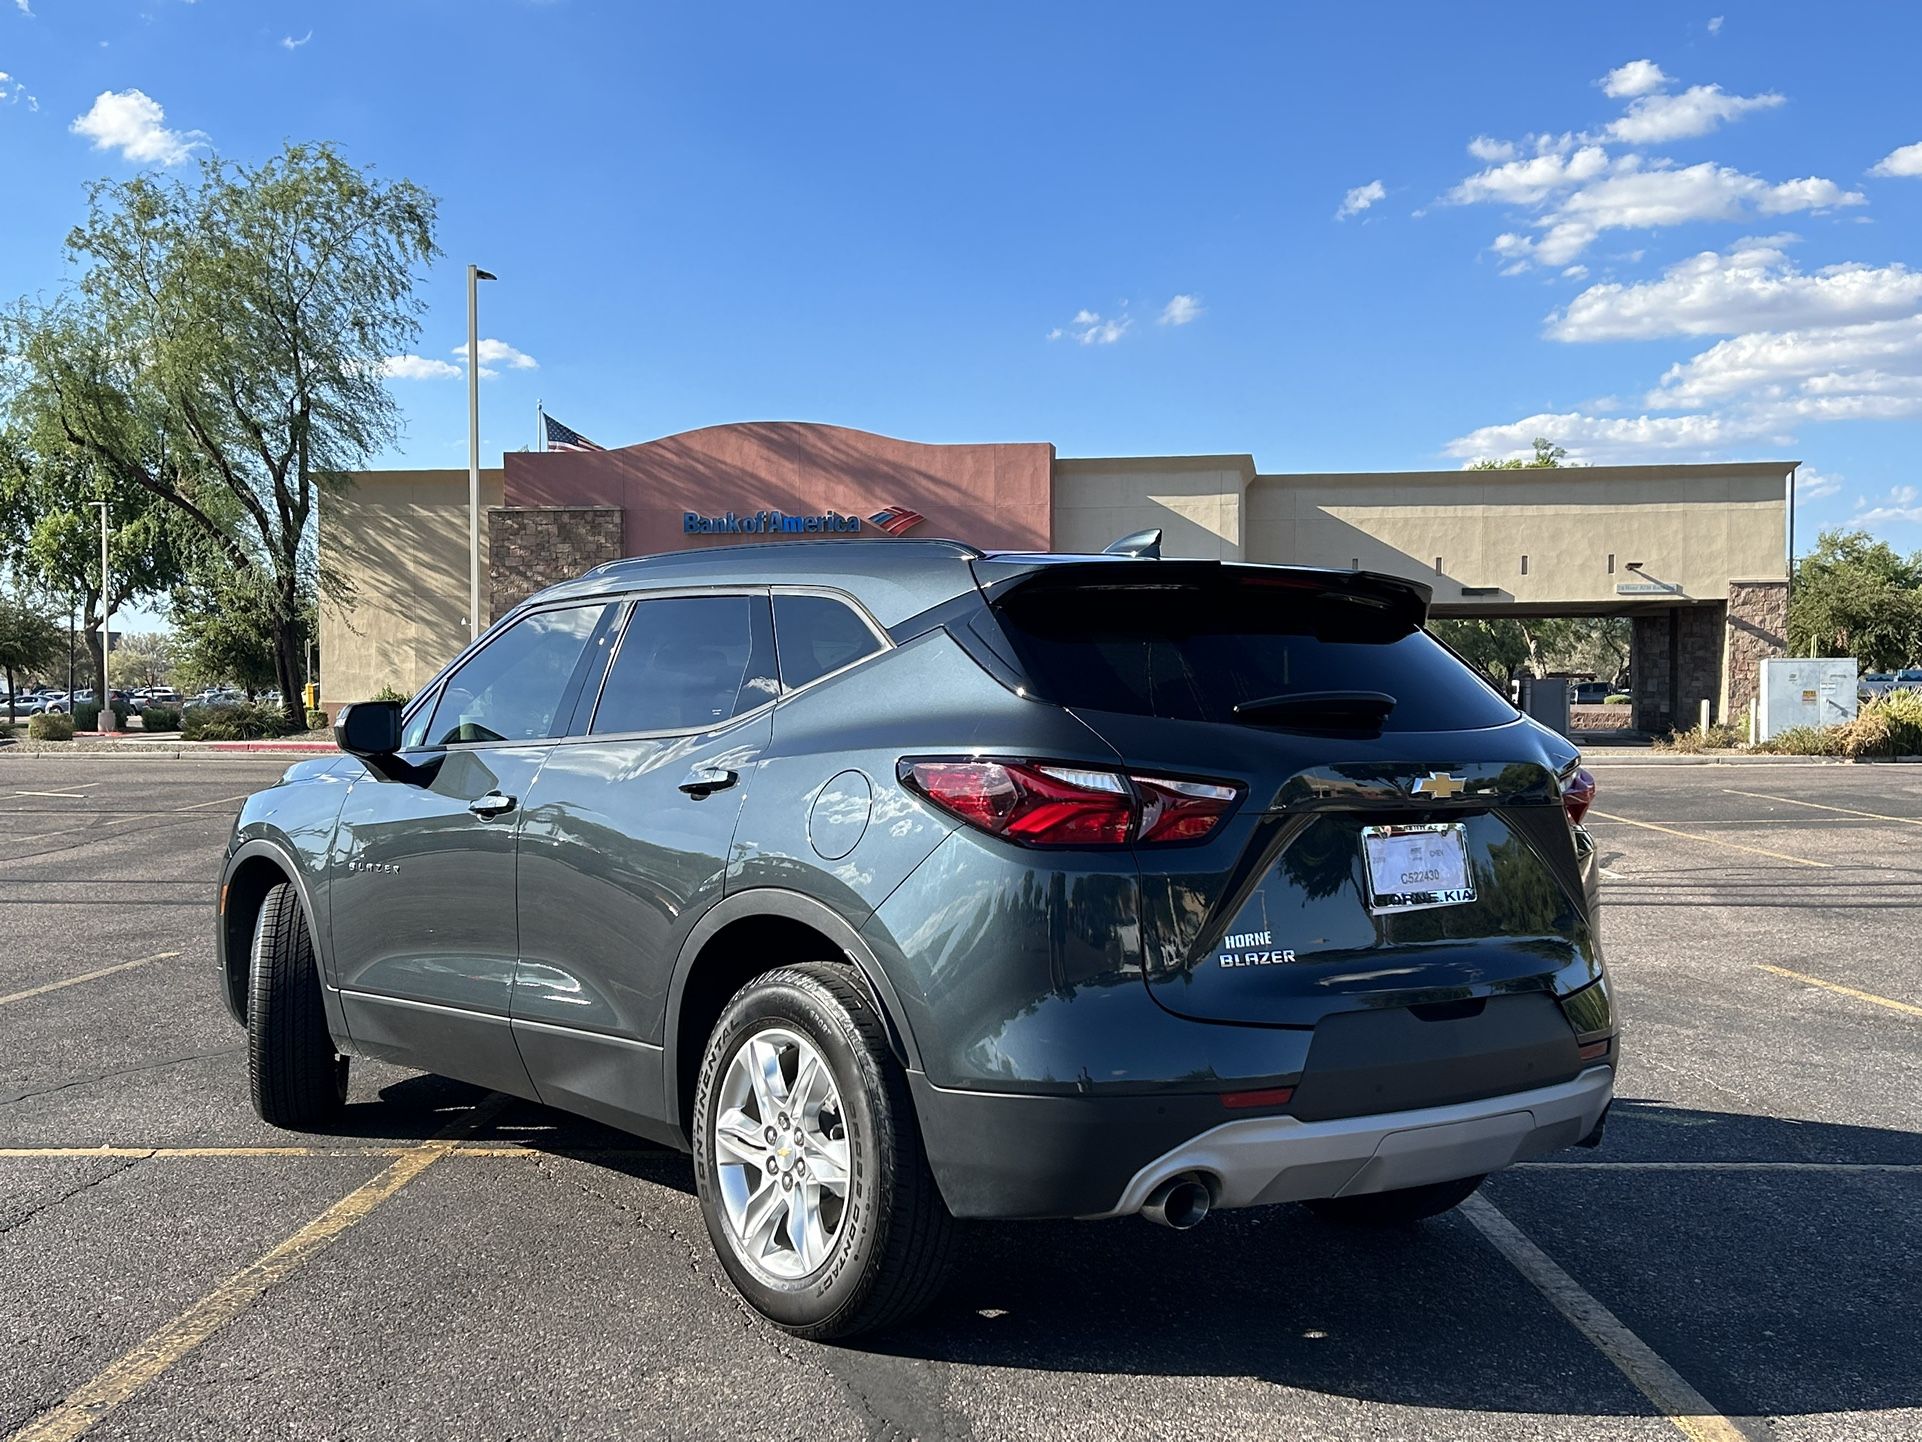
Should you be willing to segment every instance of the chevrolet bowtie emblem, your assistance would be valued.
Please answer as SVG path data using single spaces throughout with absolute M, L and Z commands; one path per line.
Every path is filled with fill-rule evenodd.
M 1465 781 L 1449 773 L 1432 772 L 1414 783 L 1411 789 L 1412 795 L 1446 799 L 1459 795 L 1466 789 Z

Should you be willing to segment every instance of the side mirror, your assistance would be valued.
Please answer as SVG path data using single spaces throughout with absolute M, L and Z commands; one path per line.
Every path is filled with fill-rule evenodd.
M 338 712 L 333 728 L 336 745 L 345 753 L 365 758 L 391 756 L 401 748 L 402 703 L 394 701 L 368 701 L 345 706 Z

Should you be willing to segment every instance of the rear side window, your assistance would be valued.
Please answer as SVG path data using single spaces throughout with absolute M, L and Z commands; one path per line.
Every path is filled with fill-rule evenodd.
M 1229 584 L 1213 586 L 1101 586 L 1022 589 L 998 605 L 995 612 L 1039 695 L 1071 707 L 1176 719 L 1233 722 L 1236 705 L 1304 693 L 1382 692 L 1396 703 L 1380 723 L 1385 732 L 1471 729 L 1509 723 L 1518 713 L 1425 631 L 1364 600 L 1314 588 Z
M 509 627 L 455 671 L 442 689 L 425 734 L 428 745 L 546 739 L 564 730 L 589 671 L 605 658 L 604 642 L 616 608 L 608 603 L 535 612 Z
M 709 728 L 773 699 L 779 692 L 766 599 L 760 596 L 730 595 L 643 600 L 636 604 L 608 674 L 591 726 L 594 734 L 699 730 Z
M 777 594 L 773 601 L 782 680 L 788 688 L 796 688 L 878 651 L 882 646 L 868 626 L 850 606 L 831 597 L 805 594 Z

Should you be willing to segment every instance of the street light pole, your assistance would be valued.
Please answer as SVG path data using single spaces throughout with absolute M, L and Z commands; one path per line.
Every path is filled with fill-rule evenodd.
M 480 499 L 479 467 L 480 457 L 479 422 L 479 373 L 477 306 L 478 281 L 498 279 L 492 274 L 470 263 L 467 268 L 469 429 L 469 543 L 470 557 L 469 614 L 470 638 L 477 639 L 483 629 L 481 617 Z
M 112 734 L 117 731 L 116 719 L 111 703 L 109 683 L 110 633 L 109 504 L 106 500 L 88 503 L 99 509 L 101 520 L 101 659 L 98 697 L 100 712 L 97 728 L 102 734 Z

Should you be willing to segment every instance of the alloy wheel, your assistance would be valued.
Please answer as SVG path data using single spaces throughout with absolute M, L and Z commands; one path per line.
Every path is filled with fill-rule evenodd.
M 848 1206 L 850 1155 L 844 1109 L 829 1064 L 811 1041 L 787 1027 L 768 1027 L 750 1034 L 731 1059 L 714 1110 L 712 1141 L 722 1203 L 731 1243 L 746 1264 L 776 1280 L 791 1281 L 813 1273 L 827 1260 L 841 1232 Z

